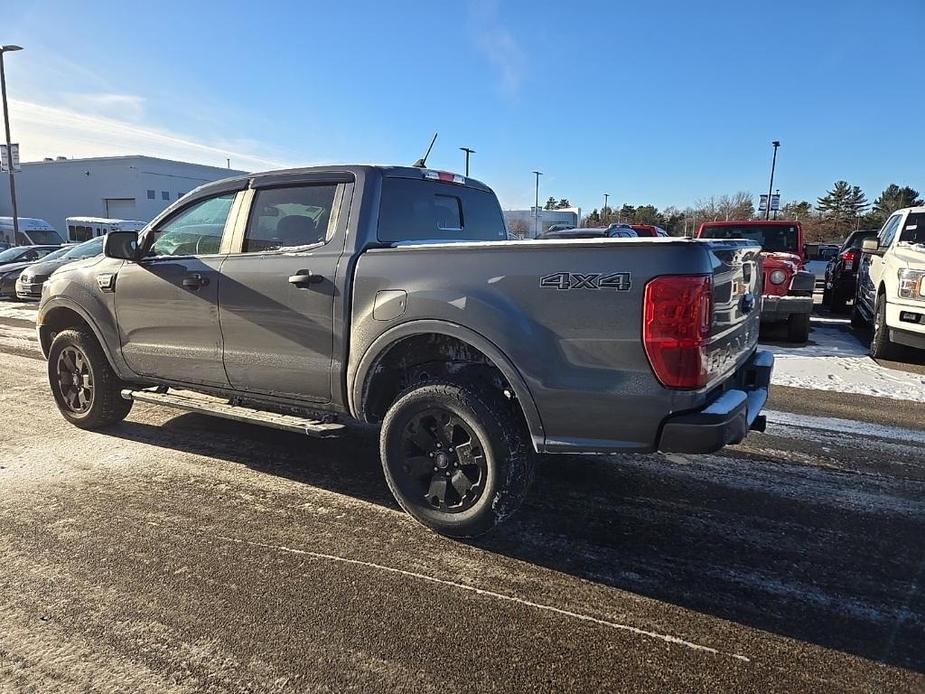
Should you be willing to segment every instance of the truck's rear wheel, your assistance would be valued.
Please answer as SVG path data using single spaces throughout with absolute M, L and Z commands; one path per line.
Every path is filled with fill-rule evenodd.
M 788 320 L 788 341 L 798 343 L 804 343 L 808 340 L 810 331 L 810 315 L 807 313 L 802 313 L 798 314 L 791 314 Z
M 57 405 L 63 416 L 75 426 L 86 429 L 100 428 L 123 420 L 131 410 L 132 402 L 121 398 L 120 392 L 123 385 L 114 372 L 94 335 L 85 330 L 72 329 L 59 332 L 50 346 L 48 357 L 48 370 L 50 386 Z
M 870 347 L 870 352 L 872 358 L 879 359 L 894 359 L 897 346 L 889 339 L 889 328 L 886 322 L 886 303 L 884 295 L 880 295 L 877 299 L 875 309 L 873 324 L 873 332 Z
M 532 481 L 534 458 L 523 423 L 508 400 L 489 389 L 449 382 L 429 382 L 409 388 L 395 401 L 384 418 L 380 439 L 381 458 L 387 482 L 398 503 L 419 522 L 441 534 L 462 538 L 479 536 L 487 532 L 511 515 L 521 503 Z

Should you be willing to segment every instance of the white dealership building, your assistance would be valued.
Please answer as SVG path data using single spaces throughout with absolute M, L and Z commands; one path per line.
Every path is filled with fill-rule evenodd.
M 138 155 L 66 159 L 62 157 L 22 163 L 22 170 L 14 174 L 19 216 L 45 219 L 64 237 L 66 231 L 65 218 L 77 216 L 112 218 L 148 221 L 187 192 L 207 182 L 246 173 L 236 170 Z M 0 176 L 0 217 L 12 215 L 7 173 Z
M 581 208 L 566 208 L 550 210 L 540 208 L 537 216 L 536 208 L 532 207 L 528 209 L 512 209 L 502 210 L 507 230 L 514 235 L 530 238 L 549 229 L 554 224 L 567 224 L 573 227 L 577 227 L 581 219 Z

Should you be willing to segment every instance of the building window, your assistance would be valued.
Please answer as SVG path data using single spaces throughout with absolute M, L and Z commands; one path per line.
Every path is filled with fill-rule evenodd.
M 170 196 L 168 191 L 162 191 L 161 194 L 162 200 L 166 201 L 170 201 Z
M 156 195 L 155 190 L 151 189 L 147 189 L 147 198 L 151 200 L 152 200 L 156 199 Z

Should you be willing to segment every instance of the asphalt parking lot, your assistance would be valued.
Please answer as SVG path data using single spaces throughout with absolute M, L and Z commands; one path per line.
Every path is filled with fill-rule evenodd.
M 796 388 L 776 388 L 771 398 L 768 430 L 714 456 L 555 457 L 544 461 L 524 509 L 502 531 L 472 545 L 446 540 L 413 523 L 394 503 L 380 472 L 375 440 L 368 432 L 326 441 L 137 405 L 126 422 L 105 432 L 83 432 L 67 425 L 54 409 L 26 307 L 8 305 L 0 317 L 0 691 L 518 691 L 840 691 L 849 690 L 922 691 L 925 686 L 925 446 L 920 403 Z

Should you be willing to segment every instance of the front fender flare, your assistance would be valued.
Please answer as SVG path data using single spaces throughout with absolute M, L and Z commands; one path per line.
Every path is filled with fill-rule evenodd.
M 39 340 L 43 355 L 47 358 L 41 338 L 41 330 L 44 324 L 44 320 L 48 313 L 58 308 L 68 309 L 75 313 L 90 327 L 112 367 L 120 377 L 124 378 L 129 375 L 134 375 L 122 358 L 120 351 L 113 352 L 100 327 L 92 315 L 76 302 L 64 296 L 56 296 L 48 300 L 41 305 L 36 320 L 36 329 L 39 334 Z
M 536 451 L 542 451 L 545 444 L 545 433 L 537 407 L 528 386 L 516 367 L 497 345 L 476 331 L 461 325 L 447 321 L 425 319 L 405 322 L 390 329 L 375 339 L 365 351 L 351 376 L 348 407 L 352 415 L 358 419 L 363 419 L 363 407 L 367 381 L 380 358 L 399 340 L 417 335 L 433 333 L 446 335 L 460 340 L 479 350 L 495 364 L 511 387 L 522 407 L 532 442 Z

